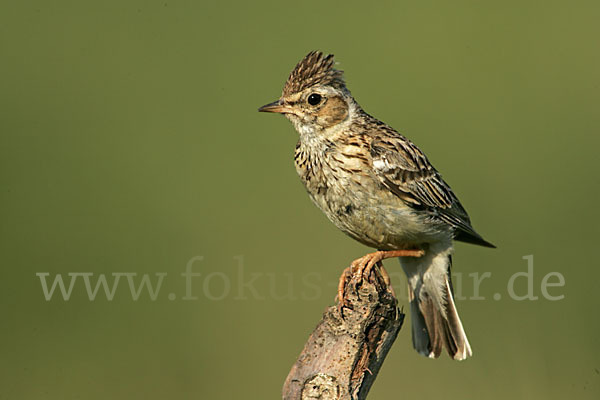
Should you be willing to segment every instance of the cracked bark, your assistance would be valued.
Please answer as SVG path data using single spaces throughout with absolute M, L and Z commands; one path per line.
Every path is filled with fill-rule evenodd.
M 402 326 L 404 315 L 398 310 L 396 298 L 389 292 L 379 272 L 374 268 L 368 279 L 351 278 L 344 291 L 348 307 L 343 309 L 343 318 L 336 306 L 328 307 L 321 320 L 309 338 L 286 380 L 283 389 L 283 400 L 306 400 L 310 399 L 333 400 L 361 400 L 365 399 L 386 357 Z

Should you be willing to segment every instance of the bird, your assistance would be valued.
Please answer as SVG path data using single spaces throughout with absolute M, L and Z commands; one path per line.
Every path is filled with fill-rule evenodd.
M 320 51 L 310 51 L 293 69 L 284 85 L 282 94 L 278 100 L 260 107 L 257 111 L 283 114 L 294 126 L 299 135 L 294 154 L 295 168 L 311 199 L 336 227 L 355 240 L 377 250 L 351 262 L 350 274 L 366 274 L 384 259 L 397 257 L 407 277 L 412 325 L 412 342 L 416 352 L 431 358 L 438 358 L 444 347 L 452 359 L 463 360 L 472 355 L 472 350 L 456 308 L 450 274 L 454 240 L 495 248 L 473 229 L 467 212 L 451 189 L 421 150 L 412 142 L 390 126 L 364 111 L 346 86 L 343 71 L 336 69 L 333 54 L 326 55 Z M 344 279 L 341 275 L 338 297 L 342 303 Z

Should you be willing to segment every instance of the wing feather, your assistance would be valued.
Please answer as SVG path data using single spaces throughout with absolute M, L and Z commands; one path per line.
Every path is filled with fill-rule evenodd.
M 372 159 L 372 164 L 377 176 L 382 184 L 412 207 L 429 213 L 431 217 L 454 227 L 459 233 L 455 236 L 459 240 L 469 241 L 482 245 L 493 246 L 476 233 L 472 227 L 467 213 L 449 186 L 419 148 L 401 135 L 396 132 L 387 132 L 386 138 L 374 138 L 371 143 L 370 151 Z

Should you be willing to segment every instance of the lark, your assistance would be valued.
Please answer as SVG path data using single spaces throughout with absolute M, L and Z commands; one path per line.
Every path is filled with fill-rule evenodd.
M 258 111 L 284 114 L 300 134 L 294 155 L 295 167 L 311 199 L 340 230 L 361 243 L 378 250 L 354 261 L 350 273 L 362 276 L 385 259 L 397 256 L 407 277 L 411 313 L 413 346 L 419 353 L 432 358 L 438 358 L 444 347 L 453 359 L 462 360 L 473 354 L 455 305 L 450 273 L 454 240 L 490 247 L 495 247 L 482 238 L 473 228 L 467 213 L 452 190 L 418 147 L 391 127 L 366 113 L 352 96 L 344 81 L 343 72 L 334 68 L 334 56 L 314 51 L 306 55 L 291 72 L 279 100 L 261 107 Z M 339 298 L 343 302 L 344 274 L 340 281 Z

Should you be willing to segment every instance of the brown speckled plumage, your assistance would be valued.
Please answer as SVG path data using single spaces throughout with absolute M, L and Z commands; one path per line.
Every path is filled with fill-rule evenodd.
M 405 249 L 423 249 L 423 257 L 399 257 L 408 279 L 413 317 L 413 342 L 418 352 L 436 358 L 444 346 L 455 359 L 464 359 L 472 353 L 454 305 L 449 275 L 453 239 L 460 240 L 491 247 L 472 227 L 467 213 L 448 185 L 419 148 L 391 127 L 369 115 L 359 106 L 345 85 L 341 71 L 335 69 L 333 55 L 324 56 L 321 52 L 310 52 L 291 72 L 279 100 L 262 107 L 260 111 L 283 113 L 292 123 L 300 135 L 294 157 L 296 169 L 312 200 L 340 230 L 367 246 L 390 252 Z

